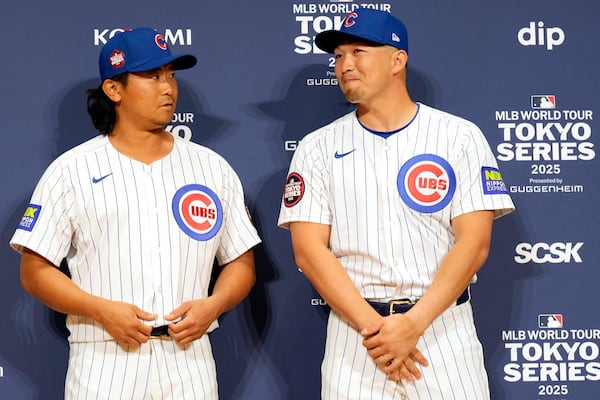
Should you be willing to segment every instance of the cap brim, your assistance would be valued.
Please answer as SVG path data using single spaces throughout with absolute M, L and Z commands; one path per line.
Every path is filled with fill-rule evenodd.
M 315 43 L 317 47 L 324 51 L 328 53 L 334 53 L 335 49 L 343 42 L 357 42 L 357 41 L 369 43 L 371 45 L 376 46 L 380 46 L 384 44 L 382 44 L 373 40 L 373 39 L 358 36 L 335 30 L 331 30 L 320 32 L 315 38 Z
M 191 68 L 195 66 L 197 62 L 197 58 L 195 56 L 191 55 L 181 55 L 183 56 L 178 56 L 173 62 L 174 69 L 179 70 L 187 69 Z
M 127 70 L 130 72 L 140 72 L 152 70 L 160 67 L 167 64 L 172 63 L 174 69 L 177 70 L 189 69 L 196 65 L 197 61 L 196 57 L 192 55 L 182 55 L 178 56 L 171 56 L 155 59 L 149 62 L 138 65 Z

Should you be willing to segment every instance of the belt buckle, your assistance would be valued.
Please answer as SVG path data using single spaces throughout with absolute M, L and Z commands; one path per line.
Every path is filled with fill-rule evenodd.
M 151 335 L 150 334 L 149 339 L 162 340 L 171 340 L 171 337 L 168 335 Z
M 151 338 L 158 339 L 170 339 L 170 336 L 168 332 L 168 328 L 167 324 L 162 326 L 158 326 L 154 327 L 153 328 L 149 337 Z
M 395 314 L 394 307 L 396 305 L 413 305 L 417 302 L 416 301 L 409 299 L 401 299 L 397 300 L 391 300 L 388 302 L 389 306 L 389 313 L 390 315 Z

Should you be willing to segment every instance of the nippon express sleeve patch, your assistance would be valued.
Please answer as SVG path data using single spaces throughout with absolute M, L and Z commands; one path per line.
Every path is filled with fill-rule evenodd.
M 493 167 L 487 167 L 483 166 L 481 172 L 483 192 L 485 194 L 507 194 L 508 192 L 506 186 L 498 169 Z
M 17 228 L 22 229 L 28 231 L 32 231 L 37 221 L 41 211 L 42 206 L 35 204 L 29 204 L 26 209 L 24 214 Z

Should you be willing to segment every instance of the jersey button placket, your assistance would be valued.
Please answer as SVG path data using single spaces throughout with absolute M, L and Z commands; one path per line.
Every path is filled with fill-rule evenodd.
M 151 166 L 145 166 L 147 206 L 148 205 L 146 214 L 152 230 L 148 236 L 151 242 L 149 248 L 152 254 L 150 266 L 154 304 L 152 306 L 153 312 L 157 313 L 160 319 L 165 313 L 163 307 L 164 304 L 162 292 L 161 273 L 160 275 L 161 259 L 159 240 L 158 211 L 156 202 L 153 179 L 153 174 Z

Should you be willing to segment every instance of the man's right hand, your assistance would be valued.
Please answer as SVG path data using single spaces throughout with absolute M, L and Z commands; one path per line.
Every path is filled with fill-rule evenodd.
M 101 323 L 107 332 L 112 335 L 119 344 L 134 345 L 138 345 L 142 343 L 146 343 L 149 339 L 152 327 L 142 322 L 145 321 L 152 321 L 156 319 L 157 315 L 146 312 L 134 305 L 123 302 L 102 299 L 99 305 L 98 316 L 96 320 Z
M 428 361 L 424 356 L 416 347 L 417 342 L 421 334 L 410 322 L 406 315 L 402 314 L 396 314 L 384 318 L 382 326 L 362 329 L 361 333 L 364 338 L 363 343 L 369 354 L 381 370 L 394 380 L 404 379 L 409 380 L 420 379 L 422 376 L 419 365 L 424 367 L 428 366 Z

